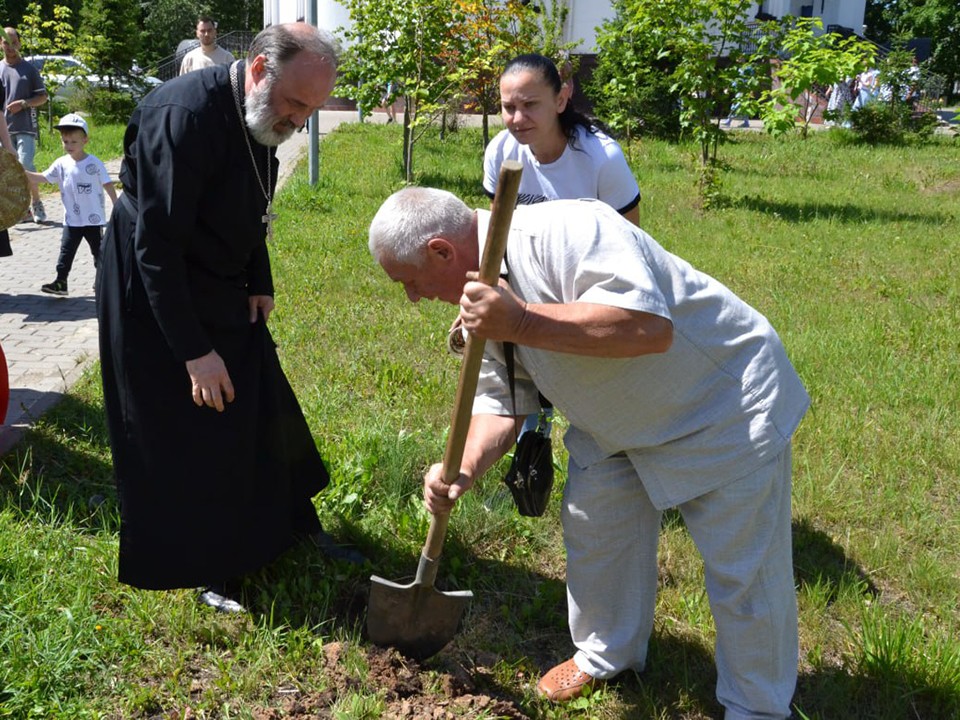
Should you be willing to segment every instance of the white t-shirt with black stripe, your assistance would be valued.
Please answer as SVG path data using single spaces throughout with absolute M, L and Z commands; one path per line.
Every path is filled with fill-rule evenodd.
M 506 129 L 499 133 L 487 146 L 484 159 L 484 189 L 491 199 L 495 192 L 503 160 L 518 160 L 523 166 L 517 204 L 526 205 L 558 199 L 600 199 L 622 214 L 636 206 L 640 199 L 640 189 L 617 142 L 601 132 L 591 133 L 578 125 L 576 139 L 572 146 L 568 143 L 560 157 L 552 163 L 540 163 L 534 156 L 529 146 L 519 143 Z

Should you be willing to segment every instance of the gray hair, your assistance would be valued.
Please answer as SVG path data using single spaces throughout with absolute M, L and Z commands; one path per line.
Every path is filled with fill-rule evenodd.
M 394 193 L 381 206 L 370 225 L 368 246 L 373 257 L 379 262 L 384 258 L 391 258 L 401 263 L 421 267 L 425 258 L 424 248 L 431 238 L 442 237 L 452 242 L 468 239 L 472 228 L 474 213 L 460 198 L 450 192 L 434 188 L 408 187 Z
M 259 55 L 264 55 L 266 59 L 265 68 L 271 79 L 277 79 L 284 66 L 297 55 L 302 52 L 310 53 L 326 60 L 336 70 L 340 61 L 341 46 L 339 42 L 332 33 L 302 22 L 296 22 L 270 26 L 261 31 L 254 39 L 248 51 L 247 58 L 248 65 Z

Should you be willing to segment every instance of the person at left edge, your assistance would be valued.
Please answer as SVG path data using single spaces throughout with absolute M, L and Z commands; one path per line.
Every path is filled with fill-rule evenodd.
M 276 146 L 290 137 L 329 97 L 336 79 L 340 48 L 331 34 L 301 22 L 268 27 L 255 38 L 245 61 L 211 67 L 174 78 L 150 93 L 133 113 L 124 137 L 124 157 L 119 176 L 124 188 L 105 235 L 97 283 L 102 381 L 121 511 L 119 581 L 145 589 L 207 588 L 200 600 L 223 610 L 243 609 L 230 597 L 238 579 L 263 567 L 302 538 L 310 537 L 327 553 L 341 559 L 363 561 L 357 552 L 335 545 L 323 531 L 310 498 L 328 484 L 328 474 L 297 401 L 282 369 L 266 322 L 275 304 L 266 237 L 272 223 L 271 201 L 277 175 Z
M 10 135 L 16 147 L 18 158 L 27 171 L 35 171 L 34 158 L 39 133 L 34 110 L 47 102 L 48 95 L 39 72 L 33 65 L 22 57 L 20 36 L 14 27 L 5 27 L 0 42 L 4 55 L 0 62 L 0 85 L 3 91 L 3 108 Z M 37 186 L 31 185 L 31 208 L 26 218 L 40 224 L 46 221 L 46 214 Z
M 9 151 L 16 157 L 16 150 L 10 137 L 4 117 L 0 113 L 0 152 Z M 0 257 L 8 257 L 12 255 L 9 233 L 7 228 L 0 228 Z M 0 415 L 6 411 L 6 403 L 0 397 Z

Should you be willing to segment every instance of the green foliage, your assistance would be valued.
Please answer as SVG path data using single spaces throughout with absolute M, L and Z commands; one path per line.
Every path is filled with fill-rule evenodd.
M 23 55 L 42 54 L 68 54 L 75 41 L 74 27 L 72 22 L 73 12 L 67 5 L 54 5 L 50 16 L 45 13 L 39 2 L 33 2 L 28 5 L 20 24 L 19 30 Z M 66 69 L 61 61 L 49 60 L 44 65 L 42 72 L 43 81 L 49 97 L 48 102 L 40 112 L 47 112 L 47 125 L 51 128 L 56 118 L 63 114 L 63 109 L 55 99 L 59 84 L 53 76 L 65 74 Z
M 597 65 L 585 90 L 593 102 L 597 116 L 611 129 L 625 137 L 628 145 L 632 137 L 645 135 L 676 140 L 680 131 L 680 97 L 673 89 L 670 63 L 661 56 L 661 47 L 644 34 L 628 32 L 622 0 L 614 4 L 615 16 L 601 24 L 597 34 Z
M 128 92 L 101 87 L 87 85 L 79 88 L 74 99 L 74 108 L 82 111 L 98 123 L 104 124 L 121 123 L 126 123 L 129 119 L 137 104 L 137 100 Z
M 67 5 L 54 4 L 51 14 L 46 13 L 39 2 L 32 2 L 27 6 L 18 28 L 23 55 L 44 54 L 68 54 L 74 43 L 73 11 Z M 48 80 L 44 78 L 46 85 Z
M 414 151 L 417 141 L 435 116 L 446 107 L 446 102 L 456 89 L 451 77 L 450 63 L 459 53 L 463 40 L 450 31 L 451 26 L 457 26 L 463 19 L 462 14 L 448 2 L 441 0 L 349 0 L 345 3 L 354 26 L 343 33 L 351 44 L 342 62 L 338 79 L 337 92 L 358 102 L 361 113 L 367 114 L 381 103 L 381 96 L 390 83 L 394 83 L 404 102 L 404 124 L 403 163 L 407 180 L 411 182 L 414 171 Z
M 262 29 L 264 6 L 262 0 L 206 0 L 202 5 L 203 10 L 214 17 L 218 22 L 218 29 L 221 34 L 231 31 L 251 31 L 256 32 Z M 192 17 L 191 29 L 195 28 L 196 17 Z M 194 36 L 192 31 L 188 37 Z
M 850 117 L 852 129 L 860 141 L 870 144 L 912 144 L 929 140 L 932 136 L 937 123 L 936 114 L 914 112 L 910 98 L 917 89 L 919 71 L 914 65 L 914 55 L 905 49 L 902 41 L 896 41 L 894 49 L 881 59 L 878 65 L 878 81 L 881 90 L 877 98 L 863 107 L 853 110 Z
M 879 73 L 878 78 L 880 89 L 878 100 L 894 106 L 906 104 L 916 88 L 919 78 L 919 68 L 914 66 L 915 59 L 913 53 L 905 48 L 905 40 L 898 39 L 891 50 L 881 60 L 878 67 Z
M 47 18 L 54 17 L 56 6 L 62 6 L 68 8 L 74 18 L 79 16 L 84 0 L 0 0 L 0 23 L 4 26 L 11 26 L 19 29 L 25 17 L 32 15 Z M 40 9 L 38 14 L 35 9 L 30 9 L 34 4 Z
M 938 119 L 934 113 L 916 113 L 902 103 L 892 103 L 876 101 L 855 109 L 850 114 L 851 128 L 859 140 L 868 144 L 911 144 L 928 141 L 933 135 Z
M 882 702 L 892 709 L 897 708 L 902 716 L 913 715 L 919 717 L 957 717 L 960 712 L 960 656 L 952 647 L 953 643 L 935 630 L 928 629 L 922 618 L 891 618 L 882 607 L 868 605 L 863 608 L 860 625 L 862 634 L 855 645 L 858 649 L 855 659 L 857 669 L 872 681 Z
M 536 52 L 551 58 L 555 61 L 563 74 L 565 61 L 576 62 L 570 56 L 570 52 L 581 43 L 578 39 L 566 41 L 564 30 L 569 13 L 568 0 L 552 0 L 535 3 L 523 3 L 518 0 L 508 0 L 513 10 L 510 29 L 514 40 L 512 55 Z
M 455 4 L 463 14 L 461 24 L 453 30 L 463 41 L 450 65 L 451 78 L 457 89 L 455 100 L 482 114 L 483 146 L 489 141 L 488 115 L 497 112 L 499 107 L 499 78 L 507 62 L 519 54 L 536 52 L 553 59 L 564 78 L 576 72 L 576 59 L 571 59 L 569 53 L 578 43 L 563 41 L 563 30 L 569 10 L 563 0 L 551 0 L 550 4 L 542 3 L 536 6 L 513 0 L 503 3 L 486 0 L 458 0 Z
M 774 135 L 781 135 L 794 129 L 799 115 L 801 136 L 806 139 L 810 124 L 818 107 L 818 99 L 824 90 L 837 82 L 854 77 L 871 66 L 875 52 L 874 47 L 856 37 L 843 37 L 834 33 L 819 33 L 823 21 L 819 18 L 794 18 L 789 16 L 777 22 L 764 22 L 764 31 L 752 60 L 758 64 L 771 62 L 772 86 L 745 104 L 750 111 L 760 115 L 766 131 Z
M 139 50 L 139 6 L 124 0 L 85 0 L 81 13 L 75 54 L 98 75 L 110 78 L 129 73 Z
M 145 4 L 140 35 L 142 52 L 141 65 L 149 66 L 173 54 L 181 40 L 195 38 L 196 20 L 205 7 L 203 0 L 153 0 Z M 232 27 L 220 21 L 220 27 Z
M 949 91 L 955 81 L 960 80 L 960 4 L 952 0 L 868 0 L 866 7 L 865 21 L 869 37 L 883 45 L 893 47 L 899 38 L 931 38 L 932 48 L 929 69 L 945 77 Z
M 563 27 L 568 11 L 562 0 L 541 3 L 539 12 L 512 0 L 503 6 L 471 0 L 446 1 L 438 0 L 347 0 L 353 27 L 342 32 L 351 44 L 342 64 L 336 92 L 357 101 L 361 113 L 367 115 L 380 104 L 386 87 L 393 82 L 394 96 L 387 99 L 390 103 L 400 96 L 404 103 L 403 165 L 408 183 L 414 176 L 414 148 L 433 121 L 464 101 L 475 103 L 484 115 L 484 140 L 488 139 L 486 116 L 497 104 L 499 74 L 508 59 L 519 53 L 536 51 L 556 59 L 562 69 L 566 52 L 577 44 L 562 42 Z
M 720 109 L 730 103 L 735 80 L 743 59 L 742 42 L 747 36 L 746 16 L 752 3 L 744 0 L 623 0 L 619 6 L 624 21 L 623 28 L 629 38 L 643 37 L 649 48 L 660 48 L 655 60 L 665 62 L 670 69 L 671 93 L 680 100 L 680 123 L 684 133 L 693 139 L 699 147 L 700 165 L 705 167 L 716 160 L 717 149 L 725 136 L 715 121 Z M 612 87 L 613 91 L 631 91 L 627 84 L 624 88 Z M 717 62 L 721 58 L 728 58 L 728 63 Z

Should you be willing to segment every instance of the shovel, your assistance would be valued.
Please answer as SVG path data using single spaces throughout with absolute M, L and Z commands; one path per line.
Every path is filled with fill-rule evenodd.
M 468 601 L 473 595 L 471 591 L 438 591 L 434 585 L 449 519 L 449 513 L 433 515 L 414 581 L 406 586 L 373 575 L 371 579 L 367 624 L 368 638 L 376 645 L 394 647 L 406 656 L 420 661 L 433 656 L 453 639 Z M 483 339 L 468 334 L 464 350 L 454 408 L 442 466 L 443 479 L 449 484 L 458 478 L 485 343 Z M 497 285 L 518 190 L 522 167 L 518 161 L 504 161 L 501 168 L 478 279 L 490 285 Z

